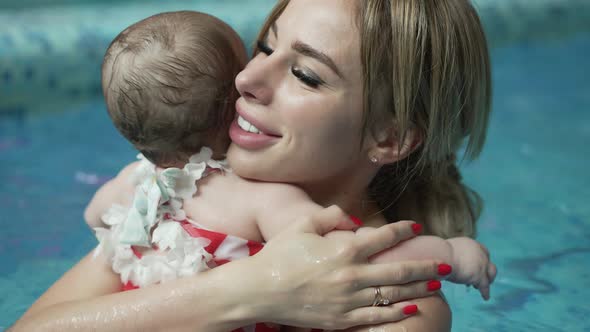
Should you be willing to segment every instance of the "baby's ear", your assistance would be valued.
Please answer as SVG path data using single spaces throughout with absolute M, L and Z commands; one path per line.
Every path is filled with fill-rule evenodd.
M 377 160 L 379 165 L 391 164 L 404 159 L 407 157 L 421 145 L 423 141 L 422 135 L 415 129 L 408 129 L 404 137 L 400 137 L 394 127 L 383 128 L 375 131 L 373 134 L 373 145 L 369 150 L 369 160 Z

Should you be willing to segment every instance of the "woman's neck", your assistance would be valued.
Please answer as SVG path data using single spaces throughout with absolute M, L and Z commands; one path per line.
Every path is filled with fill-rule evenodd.
M 322 206 L 327 207 L 333 205 L 337 205 L 347 213 L 363 220 L 366 226 L 373 226 L 377 227 L 385 223 L 385 221 L 376 202 L 370 199 L 367 190 L 371 177 L 362 177 L 358 176 L 347 176 L 344 181 L 342 177 L 311 183 L 301 184 L 299 185 L 310 197 L 314 202 Z

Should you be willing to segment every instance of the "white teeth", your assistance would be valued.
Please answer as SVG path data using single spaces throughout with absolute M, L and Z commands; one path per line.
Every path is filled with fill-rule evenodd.
M 237 121 L 239 127 L 244 130 L 253 133 L 258 134 L 262 133 L 256 127 L 244 119 L 243 117 L 239 116 L 238 117 Z

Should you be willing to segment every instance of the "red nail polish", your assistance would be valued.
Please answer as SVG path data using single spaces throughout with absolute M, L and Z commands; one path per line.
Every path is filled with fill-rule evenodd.
M 427 283 L 427 287 L 428 291 L 436 291 L 440 289 L 441 287 L 441 282 L 437 280 L 432 280 Z
M 442 276 L 444 276 L 448 275 L 452 272 L 452 268 L 450 265 L 446 264 L 440 264 L 438 267 L 438 274 Z
M 352 221 L 357 225 L 360 227 L 361 225 L 362 227 L 364 223 L 358 218 L 354 216 L 351 215 L 349 216 Z
M 411 225 L 411 227 L 413 231 L 413 233 L 417 235 L 421 233 L 423 226 L 421 224 L 415 223 Z
M 417 313 L 418 309 L 417 305 L 409 305 L 403 308 L 403 313 L 406 315 L 412 315 Z

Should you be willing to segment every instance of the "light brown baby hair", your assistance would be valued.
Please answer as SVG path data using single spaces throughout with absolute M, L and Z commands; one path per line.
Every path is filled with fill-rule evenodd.
M 133 24 L 116 37 L 107 50 L 102 67 L 102 86 L 108 112 L 115 126 L 148 160 L 161 167 L 172 166 L 185 162 L 204 145 L 212 146 L 215 150 L 224 152 L 229 142 L 227 131 L 234 114 L 234 103 L 238 96 L 234 86 L 234 78 L 247 62 L 246 51 L 238 35 L 226 24 L 213 16 L 193 11 L 180 11 L 157 14 Z

